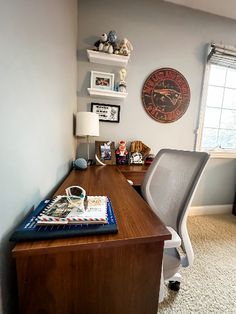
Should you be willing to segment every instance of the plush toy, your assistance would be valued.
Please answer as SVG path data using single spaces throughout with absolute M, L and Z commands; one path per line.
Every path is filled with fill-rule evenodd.
M 97 50 L 101 51 L 103 50 L 103 46 L 104 44 L 107 40 L 107 35 L 108 34 L 104 33 L 100 36 L 100 39 L 94 43 L 94 47 L 93 50 L 99 51 Z
M 94 43 L 94 47 L 93 50 L 104 52 L 111 54 L 115 53 L 116 54 L 125 55 L 123 56 L 128 56 L 130 55 L 133 48 L 132 44 L 130 42 L 127 38 L 125 38 L 121 41 L 119 45 L 118 46 L 117 37 L 117 33 L 113 30 L 108 33 L 103 33 L 100 37 L 100 39 Z
M 115 31 L 110 31 L 108 34 L 104 33 L 101 35 L 99 40 L 95 42 L 93 51 L 94 50 L 96 50 L 101 52 L 105 52 L 110 54 L 114 53 L 114 51 L 118 49 L 117 40 L 117 35 Z
M 130 52 L 133 51 L 133 47 L 130 41 L 126 38 L 125 38 L 120 42 L 118 50 L 115 51 L 116 54 L 125 55 L 123 56 L 128 56 L 132 53 Z
M 111 54 L 113 53 L 113 47 L 107 40 L 104 44 L 100 44 L 99 49 L 99 51 L 104 52 Z
M 109 51 L 113 51 L 109 53 L 114 53 L 118 48 L 117 39 L 117 35 L 115 31 L 110 31 L 108 34 L 107 39 L 108 43 L 113 47 L 109 49 L 111 50 Z

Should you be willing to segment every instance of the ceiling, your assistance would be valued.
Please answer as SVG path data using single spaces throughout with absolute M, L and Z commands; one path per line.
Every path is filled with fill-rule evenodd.
M 190 8 L 199 10 L 217 15 L 227 17 L 232 19 L 236 19 L 236 1 L 234 0 L 182 0 L 164 0 L 164 1 L 173 3 L 179 5 L 185 6 Z

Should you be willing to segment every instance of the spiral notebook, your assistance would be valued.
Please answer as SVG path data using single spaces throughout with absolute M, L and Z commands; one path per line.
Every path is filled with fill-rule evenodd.
M 107 198 L 106 208 L 107 214 L 107 223 L 101 224 L 82 224 L 78 223 L 74 224 L 64 224 L 42 225 L 38 224 L 38 218 L 39 216 L 53 200 L 46 200 L 42 201 L 36 209 L 31 211 L 28 215 L 18 226 L 10 237 L 10 241 L 21 242 L 21 241 L 36 240 L 48 239 L 70 237 L 76 236 L 91 235 L 111 233 L 117 233 L 118 231 L 116 220 L 110 199 Z

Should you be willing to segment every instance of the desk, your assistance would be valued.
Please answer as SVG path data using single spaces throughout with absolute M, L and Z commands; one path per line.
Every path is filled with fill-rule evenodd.
M 126 178 L 127 179 L 132 181 L 134 186 L 141 186 L 141 184 L 144 178 L 146 172 L 149 166 L 150 165 L 120 165 L 118 166 L 117 166 L 121 172 Z
M 18 243 L 12 251 L 16 261 L 20 310 L 21 314 L 124 314 L 156 314 L 158 306 L 158 300 L 164 240 L 171 238 L 169 232 L 136 191 L 128 183 L 117 166 L 93 166 L 84 171 L 77 171 L 73 170 L 59 188 L 55 194 L 65 194 L 65 188 L 71 185 L 82 185 L 89 195 L 108 195 L 111 199 L 115 213 L 119 230 L 117 234 L 77 237 L 62 239 Z

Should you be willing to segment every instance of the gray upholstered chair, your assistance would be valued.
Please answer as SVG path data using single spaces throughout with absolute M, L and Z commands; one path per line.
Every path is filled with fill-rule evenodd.
M 193 263 L 194 256 L 192 247 L 186 225 L 188 210 L 198 183 L 209 158 L 209 154 L 202 152 L 195 152 L 166 149 L 162 149 L 156 156 L 153 162 L 146 173 L 141 189 L 143 197 L 148 203 L 152 209 L 168 228 L 172 234 L 172 239 L 165 242 L 164 249 L 163 266 L 162 281 L 159 300 L 163 300 L 163 288 L 164 280 L 169 280 L 169 288 L 173 290 L 178 291 L 180 287 L 181 276 L 178 272 L 179 266 L 187 267 Z M 181 257 L 178 250 L 180 246 L 185 254 Z

